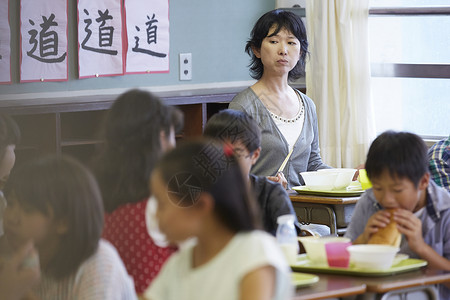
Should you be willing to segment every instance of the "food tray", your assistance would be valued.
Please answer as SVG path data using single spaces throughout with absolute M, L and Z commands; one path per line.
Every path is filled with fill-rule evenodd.
M 326 265 L 321 265 L 315 264 L 309 261 L 305 253 L 298 256 L 297 261 L 294 265 L 291 265 L 292 270 L 298 272 L 315 272 L 319 273 L 340 274 L 348 275 L 367 276 L 387 276 L 395 274 L 400 273 L 406 272 L 418 269 L 427 265 L 427 261 L 420 259 L 410 259 L 410 258 L 402 260 L 396 264 L 385 270 L 367 269 L 356 268 L 351 266 L 347 268 L 330 267 Z
M 292 272 L 291 275 L 291 281 L 293 285 L 294 286 L 298 288 L 299 287 L 303 287 L 308 286 L 315 283 L 319 281 L 319 277 L 317 275 L 302 273 L 296 272 Z

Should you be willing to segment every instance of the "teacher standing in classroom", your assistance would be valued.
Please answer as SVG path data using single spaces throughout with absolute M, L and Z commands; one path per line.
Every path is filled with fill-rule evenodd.
M 330 167 L 323 163 L 320 155 L 317 117 L 315 105 L 309 97 L 289 85 L 290 82 L 304 75 L 306 57 L 308 53 L 308 45 L 305 27 L 300 17 L 291 12 L 277 9 L 269 12 L 260 17 L 254 26 L 250 37 L 244 50 L 251 56 L 250 71 L 252 77 L 258 80 L 255 84 L 236 95 L 230 104 L 228 108 L 244 111 L 257 121 L 262 130 L 262 149 L 260 158 L 251 171 L 257 175 L 267 176 L 272 180 L 280 182 L 287 180 L 287 188 L 303 184 L 299 172 L 312 171 Z M 285 160 L 287 161 L 283 169 L 279 170 Z

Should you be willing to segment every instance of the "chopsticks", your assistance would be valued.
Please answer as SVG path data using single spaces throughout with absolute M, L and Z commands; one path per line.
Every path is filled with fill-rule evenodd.
M 276 174 L 280 173 L 285 167 L 293 151 L 293 147 L 289 152 L 288 154 L 281 165 Z

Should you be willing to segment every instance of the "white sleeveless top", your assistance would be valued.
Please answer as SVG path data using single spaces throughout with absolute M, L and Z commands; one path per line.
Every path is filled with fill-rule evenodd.
M 300 96 L 296 93 L 298 97 L 300 105 L 300 108 L 295 117 L 291 119 L 287 119 L 279 116 L 269 111 L 272 118 L 280 131 L 288 143 L 289 151 L 291 151 L 297 140 L 303 128 L 304 120 L 304 105 L 302 100 Z

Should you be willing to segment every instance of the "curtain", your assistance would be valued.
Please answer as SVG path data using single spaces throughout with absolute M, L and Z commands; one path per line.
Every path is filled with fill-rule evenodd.
M 321 154 L 324 162 L 334 167 L 355 167 L 365 162 L 367 150 L 375 136 L 375 129 L 372 103 L 370 97 L 370 68 L 368 44 L 368 16 L 369 0 L 307 0 L 306 11 L 307 28 L 310 54 L 306 66 L 306 82 L 307 94 L 315 101 L 318 117 Z

